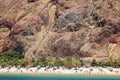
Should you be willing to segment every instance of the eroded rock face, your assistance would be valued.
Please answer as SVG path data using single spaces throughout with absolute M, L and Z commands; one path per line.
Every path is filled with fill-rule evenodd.
M 62 28 L 66 26 L 70 23 L 75 23 L 80 21 L 84 19 L 85 19 L 86 15 L 86 13 L 84 11 L 80 10 L 75 10 L 77 11 L 72 11 L 65 14 L 65 16 L 61 16 L 57 19 L 55 24 L 55 28 Z
M 89 0 L 91 1 L 85 0 L 26 0 L 28 1 L 22 0 L 17 0 L 13 3 L 12 0 L 10 0 L 3 4 L 6 4 L 4 5 L 0 5 L 0 12 L 5 14 L 4 15 L 0 21 L 0 28 L 6 27 L 11 29 L 10 30 L 9 34 L 5 39 L 4 46 L 2 46 L 3 51 L 9 50 L 10 49 L 19 51 L 25 55 L 25 57 L 30 58 L 39 58 L 44 55 L 49 56 L 61 56 L 59 57 L 78 55 L 81 57 L 99 57 L 99 58 L 103 57 L 107 57 L 111 55 L 111 54 L 115 56 L 119 53 L 119 45 L 120 39 L 119 41 L 120 25 L 120 0 Z M 4 7 L 6 7 L 6 11 L 8 8 L 8 12 L 4 12 Z M 28 2 L 34 2 L 30 4 Z

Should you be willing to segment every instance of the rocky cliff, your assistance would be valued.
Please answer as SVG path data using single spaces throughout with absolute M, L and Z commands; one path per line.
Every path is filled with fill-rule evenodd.
M 1 53 L 10 50 L 15 50 L 21 52 L 25 57 L 30 58 L 39 58 L 44 55 L 45 56 L 57 56 L 61 57 L 68 56 L 78 55 L 83 58 L 86 57 L 96 57 L 98 58 L 112 56 L 118 57 L 120 54 L 120 43 L 119 45 L 120 39 L 120 0 L 4 0 L 0 0 L 0 51 Z

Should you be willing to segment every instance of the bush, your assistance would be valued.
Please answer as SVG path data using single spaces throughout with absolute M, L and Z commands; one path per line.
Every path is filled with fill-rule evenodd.
M 10 30 L 8 28 L 4 28 L 3 27 L 2 32 L 8 32 Z

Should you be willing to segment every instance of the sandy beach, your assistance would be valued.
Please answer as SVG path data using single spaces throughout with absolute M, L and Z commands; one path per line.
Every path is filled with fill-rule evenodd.
M 30 68 L 26 67 L 3 67 L 5 68 L 0 68 L 0 74 L 10 74 L 8 73 L 13 74 L 67 74 L 82 75 L 116 75 L 120 76 L 120 68 L 113 68 L 109 67 L 105 68 L 99 67 L 93 67 L 85 68 L 87 67 L 72 68 L 58 67 L 28 67 Z

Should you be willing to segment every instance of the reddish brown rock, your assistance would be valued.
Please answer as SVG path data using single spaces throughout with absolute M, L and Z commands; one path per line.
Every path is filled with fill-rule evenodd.
M 14 50 L 19 51 L 25 55 L 25 57 L 30 58 L 34 58 L 32 57 L 38 58 L 42 56 L 42 55 L 51 56 L 61 56 L 59 57 L 78 55 L 81 57 L 103 57 L 107 57 L 113 54 L 119 53 L 118 47 L 113 49 L 115 50 L 113 52 L 111 48 L 108 47 L 112 47 L 111 44 L 114 44 L 119 46 L 120 39 L 119 31 L 120 33 L 120 0 L 13 0 L 0 0 L 0 15 L 3 17 L 0 17 L 0 30 L 3 28 L 9 28 L 9 32 L 0 32 L 1 36 L 0 37 L 1 38 L 3 42 L 0 46 L 0 50 L 5 51 L 10 50 Z M 3 37 L 4 39 L 6 41 L 3 41 Z
M 110 43 L 116 43 L 116 44 L 120 42 L 120 33 L 114 35 L 108 39 Z

